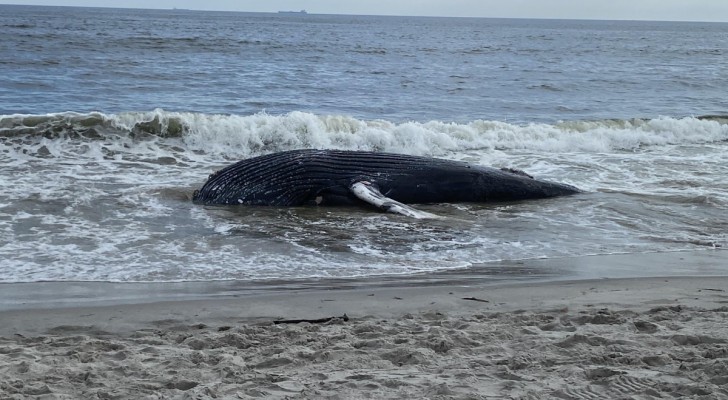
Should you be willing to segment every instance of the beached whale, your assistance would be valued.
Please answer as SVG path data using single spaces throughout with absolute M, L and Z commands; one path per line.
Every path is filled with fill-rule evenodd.
M 240 161 L 212 174 L 202 188 L 194 192 L 193 201 L 200 204 L 213 205 L 293 206 L 310 205 L 370 205 L 382 210 L 418 218 L 434 216 L 407 206 L 407 204 L 465 202 L 498 202 L 545 198 L 580 193 L 579 189 L 569 185 L 538 180 L 521 171 L 510 169 L 499 169 L 450 160 L 399 154 L 359 151 L 321 150 L 294 150 L 265 155 Z

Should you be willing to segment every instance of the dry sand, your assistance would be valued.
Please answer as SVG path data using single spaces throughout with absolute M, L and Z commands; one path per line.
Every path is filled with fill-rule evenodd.
M 213 299 L 63 308 L 16 309 L 0 311 L 0 399 L 87 399 L 329 398 L 456 399 L 506 398 L 527 399 L 669 398 L 728 399 L 728 277 L 611 279 L 473 287 L 443 286 L 290 291 Z M 277 318 L 315 319 L 345 314 L 350 318 L 321 323 L 273 324 Z

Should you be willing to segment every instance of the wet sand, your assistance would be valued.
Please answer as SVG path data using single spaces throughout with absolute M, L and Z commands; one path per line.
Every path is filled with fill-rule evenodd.
M 4 301 L 0 321 L 0 398 L 181 398 L 494 398 L 728 398 L 728 276 L 682 276 L 509 283 L 382 285 L 349 288 L 291 288 L 201 297 L 183 296 L 173 299 L 150 292 L 146 302 L 114 301 L 112 295 L 96 305 L 83 295 L 84 284 L 66 284 L 84 301 L 49 304 Z M 14 291 L 44 297 L 42 288 L 58 290 L 58 286 L 46 284 L 6 285 L 4 300 Z M 713 253 L 713 269 L 725 265 L 725 252 Z M 282 319 L 328 319 L 324 322 L 274 323 Z M 136 291 L 151 287 L 137 284 Z

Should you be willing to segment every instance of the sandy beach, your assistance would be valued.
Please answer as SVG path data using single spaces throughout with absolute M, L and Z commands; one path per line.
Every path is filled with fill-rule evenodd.
M 7 302 L 0 314 L 0 399 L 155 398 L 173 399 L 254 398 L 333 398 L 532 399 L 663 398 L 728 399 L 728 277 L 692 277 L 684 276 L 485 284 L 445 284 L 334 289 L 293 289 L 211 298 L 73 305 L 36 304 L 24 306 Z M 27 292 L 35 290 L 41 299 L 43 284 L 13 285 L 4 288 Z M 275 323 L 283 319 L 325 320 L 295 323 Z M 714 252 L 716 266 L 724 262 L 723 252 Z

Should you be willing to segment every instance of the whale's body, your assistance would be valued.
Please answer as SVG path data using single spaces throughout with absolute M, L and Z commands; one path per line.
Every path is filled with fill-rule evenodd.
M 210 205 L 290 206 L 313 205 L 363 205 L 367 203 L 382 209 L 409 215 L 414 210 L 404 204 L 466 202 L 499 202 L 545 198 L 580 193 L 574 186 L 535 179 L 520 171 L 487 167 L 463 162 L 426 157 L 397 154 L 359 151 L 319 150 L 293 150 L 242 160 L 211 175 L 202 188 L 194 193 L 193 202 Z

